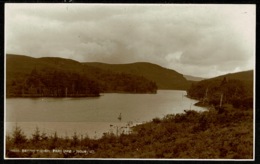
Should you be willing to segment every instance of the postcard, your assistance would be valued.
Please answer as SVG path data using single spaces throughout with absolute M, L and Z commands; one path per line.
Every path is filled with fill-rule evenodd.
M 38 159 L 99 160 L 104 159 L 131 160 L 234 160 L 251 161 L 255 159 L 255 110 L 254 102 L 256 9 L 256 5 L 216 4 L 212 5 L 202 4 L 56 4 L 32 3 L 28 4 L 6 3 L 5 8 L 5 73 L 4 157 L 6 160 L 19 159 Z

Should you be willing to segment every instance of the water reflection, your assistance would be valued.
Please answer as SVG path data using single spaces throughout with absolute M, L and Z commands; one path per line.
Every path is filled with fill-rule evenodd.
M 37 125 L 41 131 L 48 133 L 53 133 L 56 131 L 61 135 L 67 135 L 72 136 L 74 132 L 80 133 L 83 135 L 87 134 L 92 137 L 96 136 L 100 136 L 104 133 L 110 132 L 113 126 L 113 131 L 118 131 L 122 129 L 121 127 L 126 127 L 129 122 L 136 124 L 151 120 L 156 117 L 162 118 L 168 114 L 177 113 L 182 113 L 184 109 L 204 110 L 204 108 L 193 106 L 196 101 L 183 96 L 187 93 L 185 91 L 161 90 L 156 94 L 123 94 L 111 93 L 103 94 L 103 96 L 92 98 L 14 98 L 6 100 L 6 110 L 7 132 L 10 132 L 16 123 L 23 128 L 27 135 L 32 135 Z M 121 119 L 118 119 L 120 112 L 121 114 Z

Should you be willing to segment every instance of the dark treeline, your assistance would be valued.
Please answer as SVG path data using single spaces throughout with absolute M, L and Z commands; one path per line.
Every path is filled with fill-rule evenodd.
M 60 137 L 56 132 L 48 135 L 42 132 L 37 128 L 31 137 L 26 137 L 20 127 L 16 126 L 11 134 L 8 134 L 6 138 L 6 156 L 9 158 L 95 158 L 174 158 L 197 159 L 253 159 L 253 111 L 234 108 L 230 105 L 226 105 L 226 109 L 224 113 L 219 113 L 214 109 L 202 112 L 198 112 L 189 110 L 182 114 L 170 114 L 161 119 L 155 118 L 150 122 L 132 127 L 132 132 L 128 134 L 121 133 L 119 136 L 113 133 L 105 133 L 100 139 L 92 139 L 86 136 L 81 136 L 76 133 L 72 136 Z
M 66 97 L 70 97 L 91 96 L 98 96 L 100 91 L 97 83 L 87 78 L 76 73 L 67 72 L 54 70 L 46 69 L 39 71 L 37 69 L 33 69 L 29 75 L 23 77 L 23 76 L 19 77 L 11 82 L 11 83 L 7 88 L 7 96 L 10 97 Z
M 148 80 L 144 78 L 144 77 L 121 73 L 104 72 L 95 72 L 95 75 L 92 75 L 83 71 L 79 73 L 68 71 L 53 69 L 43 68 L 45 69 L 38 70 L 35 68 L 28 74 L 19 74 L 8 83 L 7 84 L 7 97 L 80 97 L 95 96 L 99 96 L 100 92 L 117 92 L 140 93 L 156 93 L 157 87 L 155 83 Z
M 227 79 L 225 76 L 223 79 L 205 80 L 201 81 L 197 83 L 193 84 L 187 92 L 189 97 L 192 98 L 200 100 L 199 104 L 207 106 L 210 105 L 216 106 L 220 105 L 220 100 L 222 96 L 222 104 L 232 104 L 234 107 L 239 108 L 253 108 L 253 97 L 252 88 L 246 86 L 244 82 L 240 80 L 232 79 Z

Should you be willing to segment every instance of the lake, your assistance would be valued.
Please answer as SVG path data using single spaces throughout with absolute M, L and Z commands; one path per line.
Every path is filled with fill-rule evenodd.
M 156 117 L 161 118 L 168 114 L 179 113 L 183 113 L 185 109 L 199 110 L 204 110 L 206 109 L 192 105 L 198 101 L 186 97 L 186 91 L 168 90 L 158 90 L 157 94 L 137 94 L 115 93 L 105 93 L 101 96 L 96 98 L 10 98 L 6 99 L 6 113 L 5 117 L 6 125 L 6 133 L 9 135 L 17 124 L 29 138 L 38 126 L 40 131 L 52 135 L 56 131 L 59 136 L 66 136 L 71 137 L 75 132 L 79 135 L 83 136 L 87 135 L 92 138 L 98 138 L 102 136 L 104 132 L 125 133 L 129 132 L 129 125 L 133 125 L 149 121 Z M 121 112 L 121 122 L 118 118 Z

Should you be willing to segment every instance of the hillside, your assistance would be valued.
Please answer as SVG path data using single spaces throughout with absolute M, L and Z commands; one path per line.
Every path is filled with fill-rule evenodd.
M 228 80 L 239 80 L 243 82 L 246 89 L 248 93 L 248 95 L 253 95 L 253 86 L 254 74 L 253 70 L 250 70 L 246 71 L 234 73 L 233 73 L 222 75 L 211 79 L 216 79 L 220 80 L 224 78 L 225 76 L 227 79 Z
M 150 63 L 142 62 L 137 62 L 139 63 L 123 64 L 114 64 L 94 63 L 85 63 L 85 65 L 95 67 L 104 70 L 106 70 L 114 72 L 131 74 L 139 76 L 143 76 L 149 80 L 154 81 L 157 85 L 159 90 L 160 89 L 168 89 L 185 90 L 189 88 L 191 83 L 184 78 L 183 75 L 173 70 L 161 67 L 161 66 Z
M 6 62 L 7 62 L 7 86 L 11 85 L 12 81 L 19 79 L 19 80 L 23 79 L 29 75 L 33 69 L 41 71 L 55 70 L 59 72 L 67 72 L 80 74 L 80 75 L 89 77 L 92 80 L 96 81 L 99 85 L 101 92 L 122 92 L 122 90 L 141 90 L 138 92 L 147 92 L 145 90 L 152 90 L 148 92 L 154 92 L 154 88 L 158 87 L 158 89 L 170 89 L 185 90 L 189 88 L 191 83 L 184 78 L 183 75 L 173 70 L 167 69 L 157 65 L 149 63 L 142 62 L 129 64 L 116 64 L 94 63 L 82 63 L 69 59 L 53 57 L 34 58 L 26 56 L 8 54 Z M 141 82 L 139 81 L 145 81 L 150 84 L 137 87 Z M 134 77 L 135 78 L 134 82 L 130 79 Z M 128 87 L 126 88 L 126 84 Z
M 253 72 L 253 70 L 250 70 L 246 71 L 239 72 L 233 73 L 231 73 L 219 76 L 218 76 L 210 79 L 223 79 L 221 78 L 225 77 L 229 79 L 234 79 L 246 81 L 253 81 L 253 75 L 254 77 Z
M 68 96 L 72 97 L 85 96 L 97 96 L 101 92 L 116 92 L 139 93 L 156 93 L 157 87 L 155 83 L 143 77 L 135 75 L 131 75 L 126 73 L 118 73 L 102 70 L 98 68 L 92 67 L 73 60 L 67 59 L 50 57 L 38 58 L 34 58 L 26 56 L 14 55 L 7 55 L 6 62 L 6 74 L 7 96 L 14 97 L 37 97 L 41 96 L 52 97 L 61 97 Z
M 192 98 L 200 100 L 203 104 L 213 105 L 215 106 L 220 104 L 220 100 L 222 96 L 223 103 L 231 104 L 235 107 L 253 108 L 253 82 L 254 78 L 253 74 L 253 70 L 248 70 L 250 71 L 246 71 L 228 74 L 201 81 L 196 83 L 193 83 L 189 90 L 188 91 L 188 96 Z
M 246 71 L 239 72 L 233 73 L 231 73 L 219 76 L 209 79 L 210 80 L 217 80 L 219 81 L 224 79 L 225 77 L 228 80 L 238 80 L 242 82 L 243 83 L 248 96 L 253 96 L 253 86 L 254 74 L 253 70 L 250 70 Z

